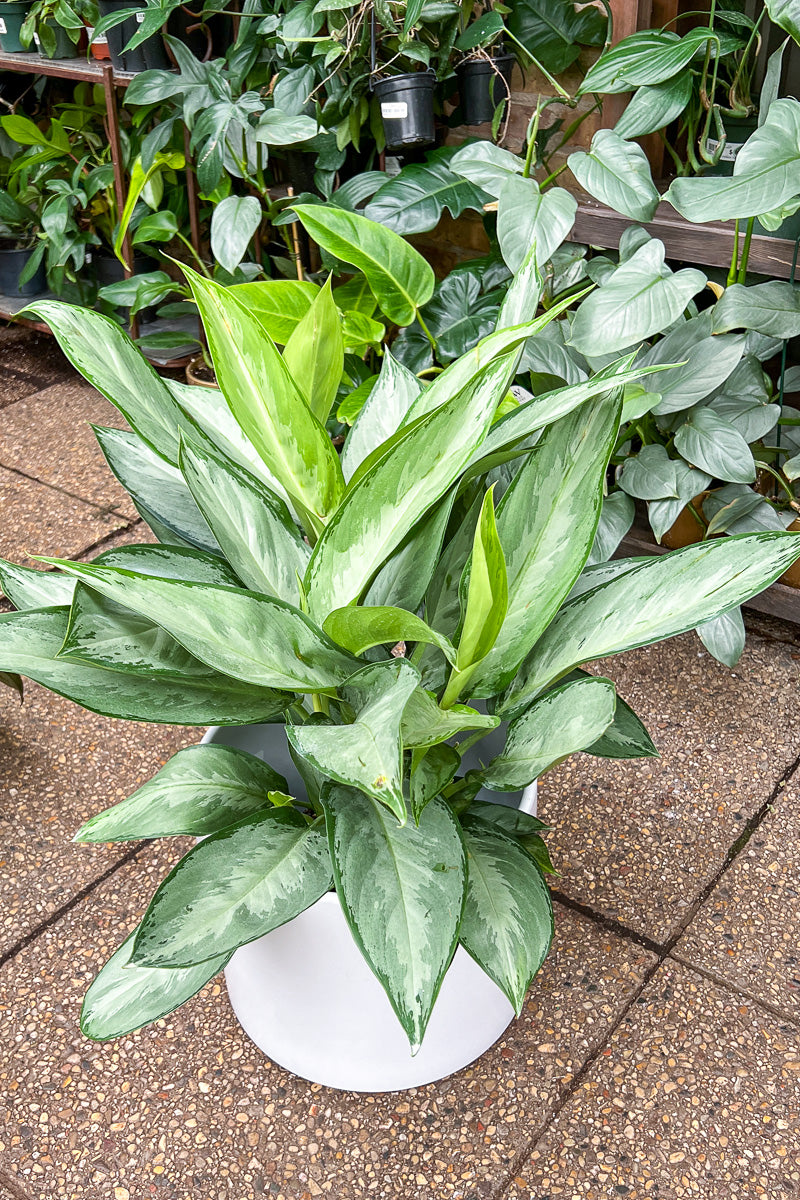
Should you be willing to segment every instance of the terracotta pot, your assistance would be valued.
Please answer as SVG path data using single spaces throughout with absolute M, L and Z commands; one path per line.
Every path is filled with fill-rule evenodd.
M 687 506 L 682 511 L 674 523 L 662 536 L 661 543 L 671 549 L 679 549 L 703 540 L 703 528 L 689 511 Z M 692 506 L 702 517 L 702 502 L 709 493 L 705 491 L 692 500 Z
M 209 370 L 205 363 L 202 355 L 196 355 L 189 363 L 186 368 L 186 377 L 187 383 L 201 387 L 217 389 L 218 385 L 215 380 L 211 380 L 205 377 Z
M 798 560 L 779 578 L 778 582 L 794 588 L 800 588 L 800 560 Z M 788 527 L 788 531 L 792 532 L 796 532 L 800 531 L 800 518 L 796 518 Z

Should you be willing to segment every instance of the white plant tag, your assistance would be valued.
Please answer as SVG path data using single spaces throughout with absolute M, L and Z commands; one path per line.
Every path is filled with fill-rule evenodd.
M 387 102 L 381 104 L 381 114 L 383 118 L 390 119 L 405 119 L 408 114 L 408 107 L 406 102 Z
M 37 33 L 33 33 L 33 40 L 37 48 L 40 48 L 41 43 L 39 37 Z
M 5 34 L 8 32 L 4 18 L 0 18 L 0 34 Z
M 727 162 L 734 161 L 745 143 L 733 143 L 727 142 L 720 157 L 720 161 L 725 161 Z M 719 145 L 719 140 L 708 138 L 706 144 L 709 151 L 713 156 Z
M 135 15 L 137 23 L 141 24 L 144 20 L 145 16 L 145 11 L 137 11 Z

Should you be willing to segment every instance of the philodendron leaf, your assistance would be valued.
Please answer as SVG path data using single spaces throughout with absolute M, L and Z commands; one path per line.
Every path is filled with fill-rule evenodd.
M 724 665 L 732 668 L 738 663 L 745 646 L 746 634 L 741 609 L 737 607 L 709 622 L 705 622 L 696 628 L 698 636 L 705 647 L 712 656 Z
M 714 476 L 729 482 L 749 483 L 755 481 L 756 469 L 752 453 L 744 438 L 730 422 L 707 407 L 695 407 L 689 411 L 686 421 L 676 430 L 674 440 L 675 448 L 687 461 Z
M 646 30 L 630 35 L 603 53 L 586 74 L 579 90 L 579 94 L 598 92 L 618 95 L 643 85 L 654 85 L 675 77 L 711 39 L 717 40 L 713 29 L 700 27 L 691 30 L 682 38 L 671 31 Z
M 212 254 L 218 263 L 230 274 L 234 273 L 242 260 L 253 236 L 261 223 L 262 213 L 261 205 L 257 197 L 230 195 L 220 201 L 214 206 L 211 219 L 210 240 Z
M 155 967 L 184 967 L 222 955 L 288 922 L 311 905 L 331 887 L 331 868 L 325 839 L 321 831 L 308 825 L 302 816 L 289 807 L 272 807 L 246 817 L 202 841 L 177 864 L 157 890 L 138 929 L 131 958 L 134 964 Z
M 771 21 L 788 32 L 796 42 L 800 42 L 800 7 L 797 0 L 767 0 L 765 6 Z
M 601 564 L 608 561 L 632 526 L 635 514 L 635 506 L 632 499 L 620 491 L 611 493 L 604 499 L 600 517 L 590 553 L 587 559 L 587 565 Z
M 431 298 L 435 282 L 433 270 L 417 251 L 398 235 L 360 215 L 332 207 L 297 204 L 294 208 L 308 234 L 325 250 L 360 270 L 366 278 L 383 312 L 389 320 L 401 326 L 412 325 L 419 308 Z
M 607 354 L 633 345 L 657 332 L 665 329 L 678 319 L 693 297 L 705 286 L 706 276 L 696 269 L 686 269 L 673 273 L 664 270 L 665 247 L 658 239 L 651 239 L 616 269 L 610 279 L 582 302 L 572 323 L 570 341 L 580 352 L 589 356 Z
M 571 754 L 591 746 L 608 728 L 614 719 L 616 700 L 614 685 L 607 679 L 590 677 L 563 684 L 535 702 L 510 724 L 506 745 L 503 751 L 484 768 L 482 775 L 484 784 L 492 790 L 510 792 L 527 786 L 552 766 Z
M 185 268 L 207 335 L 219 385 L 235 417 L 265 463 L 318 532 L 337 505 L 344 489 L 337 454 L 323 425 L 311 411 L 292 378 L 278 350 L 260 323 L 232 292 Z
M 579 596 L 564 605 L 525 662 L 496 711 L 504 715 L 518 712 L 547 686 L 581 663 L 669 638 L 723 614 L 773 583 L 800 556 L 800 535 L 774 532 L 742 535 L 704 542 L 645 561 L 640 565 Z
M 390 350 L 386 349 L 378 378 L 369 395 L 355 420 L 342 450 L 341 461 L 344 477 L 349 482 L 359 465 L 384 442 L 396 432 L 414 400 L 418 397 L 422 389 L 422 384 L 416 376 L 393 357 Z
M 686 70 L 658 84 L 639 87 L 614 127 L 614 132 L 626 139 L 639 137 L 664 129 L 681 115 L 687 106 L 692 95 L 693 79 L 691 70 Z
M 305 614 L 284 601 L 235 588 L 142 576 L 127 570 L 52 560 L 96 591 L 161 626 L 192 654 L 215 669 L 258 686 L 300 691 L 326 691 L 336 687 L 358 669 L 358 661 L 337 648 Z
M 554 933 L 553 911 L 549 891 L 533 858 L 511 838 L 484 822 L 467 816 L 463 820 L 463 835 L 468 857 L 467 893 L 459 939 L 467 951 L 506 995 L 519 1015 L 522 1009 L 526 992 L 548 953 Z
M 790 283 L 775 280 L 752 286 L 736 284 L 726 288 L 713 310 L 713 332 L 718 334 L 741 328 L 783 339 L 796 337 L 800 332 L 800 290 Z
M 229 290 L 248 310 L 262 326 L 273 341 L 285 347 L 293 333 L 313 303 L 319 290 L 315 284 L 305 281 L 277 279 L 233 285 Z
M 461 757 L 455 748 L 446 744 L 438 744 L 413 756 L 409 783 L 412 812 L 417 825 L 425 806 L 441 792 L 442 788 L 452 781 L 461 764 Z
M 95 387 L 119 410 L 134 430 L 155 450 L 173 464 L 177 463 L 179 430 L 181 423 L 181 413 L 164 381 L 116 322 L 91 309 L 49 300 L 33 302 L 27 309 L 49 325 L 64 353 L 78 370 Z
M 520 662 L 538 639 L 569 592 L 592 547 L 601 509 L 606 466 L 618 434 L 620 402 L 616 391 L 578 409 L 550 425 L 504 495 L 498 509 L 497 525 L 508 572 L 508 613 L 492 649 L 472 679 L 472 691 L 477 696 L 495 695 L 509 684 Z
M 466 705 L 456 704 L 446 710 L 440 708 L 433 693 L 419 687 L 412 693 L 402 716 L 401 735 L 404 746 L 408 748 L 420 748 L 436 745 L 466 731 L 481 730 L 488 732 L 500 725 L 500 718 L 489 714 L 481 713 Z
M 210 724 L 237 725 L 276 720 L 287 705 L 287 697 L 269 689 L 258 688 L 210 670 L 198 679 L 180 673 L 172 677 L 148 674 L 144 677 L 126 670 L 95 666 L 58 657 L 68 630 L 69 612 L 68 608 L 50 608 L 22 613 L 0 614 L 0 670 L 18 673 L 79 704 L 90 711 L 116 718 L 157 723 L 205 726 Z
M 496 525 L 492 487 L 485 494 L 474 536 L 471 556 L 468 565 L 469 579 L 456 659 L 442 702 L 444 707 L 449 707 L 468 686 L 471 679 L 496 642 L 508 610 L 508 588 L 506 564 Z
M 311 551 L 301 536 L 283 501 L 258 481 L 226 459 L 188 441 L 182 444 L 180 466 L 185 480 L 194 499 L 213 532 L 227 559 L 247 588 L 291 602 L 299 600 L 298 578 L 303 577 Z
M 524 166 L 523 160 L 517 155 L 496 145 L 492 141 L 480 140 L 462 145 L 449 161 L 449 166 L 452 171 L 475 184 L 495 197 L 499 197 L 501 191 L 510 176 L 522 173 Z
M 288 790 L 286 780 L 260 759 L 244 751 L 223 745 L 197 745 L 179 751 L 147 782 L 126 799 L 93 817 L 79 829 L 74 838 L 75 842 L 115 842 L 186 834 L 202 837 L 215 833 L 243 818 L 268 807 L 267 793 L 272 790 Z
M 22 679 L 18 674 L 7 672 L 0 672 L 0 683 L 16 691 L 22 701 L 24 694 L 24 688 Z
M 356 790 L 328 784 L 322 791 L 336 890 L 355 941 L 385 991 L 409 1039 L 413 1054 L 419 1048 L 438 992 L 456 946 L 464 899 L 466 870 L 464 850 L 454 816 L 444 802 L 435 798 L 423 809 L 418 827 L 412 820 L 401 826 L 385 807 Z
M 706 313 L 679 324 L 651 347 L 637 360 L 640 365 L 680 364 L 657 374 L 649 383 L 652 391 L 660 394 L 661 398 L 654 409 L 657 415 L 677 412 L 690 407 L 711 394 L 727 379 L 741 360 L 745 342 L 744 337 L 738 335 L 712 336 L 710 313 Z
M 312 552 L 305 580 L 310 612 L 324 619 L 332 609 L 342 607 L 358 599 L 374 574 L 427 510 L 441 498 L 461 472 L 476 446 L 483 440 L 513 374 L 517 354 L 509 361 L 506 356 L 488 363 L 474 384 L 455 394 L 434 411 L 405 430 L 388 452 L 349 485 L 347 495 Z M 431 457 L 431 448 L 436 447 L 436 458 Z
M 800 103 L 795 99 L 783 98 L 772 102 L 765 123 L 752 134 L 737 155 L 732 176 L 683 178 L 675 179 L 664 197 L 688 220 L 698 223 L 745 218 L 774 210 L 800 194 Z
M 356 656 L 377 645 L 391 647 L 400 642 L 412 642 L 436 645 L 450 662 L 455 662 L 456 651 L 449 639 L 439 634 L 413 613 L 399 608 L 386 606 L 374 607 L 350 606 L 333 611 L 324 621 L 323 630 L 338 645 Z
M 344 364 L 344 344 L 341 319 L 331 291 L 331 276 L 320 290 L 311 306 L 294 330 L 286 344 L 283 355 L 284 362 L 312 412 L 324 424 L 327 419 L 341 381 Z
M 87 991 L 81 1011 L 80 1026 L 83 1035 L 92 1040 L 103 1041 L 122 1036 L 169 1014 L 193 996 L 227 964 L 231 954 L 225 954 L 187 968 L 155 968 L 138 966 L 129 962 L 137 931 L 134 931 L 102 968 Z
M 511 174 L 500 190 L 497 217 L 497 235 L 502 255 L 512 274 L 518 271 L 530 246 L 536 242 L 536 259 L 540 267 L 544 265 L 571 230 L 577 209 L 577 201 L 570 193 L 557 186 L 543 193 L 534 180 Z
M 595 198 L 634 221 L 648 222 L 653 219 L 660 197 L 653 182 L 647 157 L 637 144 L 626 141 L 612 130 L 602 129 L 595 132 L 589 152 L 579 151 L 573 152 L 568 159 L 569 168 L 581 186 Z
M 486 191 L 451 171 L 447 163 L 430 160 L 426 163 L 408 165 L 396 177 L 391 178 L 378 189 L 364 210 L 367 218 L 398 234 L 406 236 L 434 229 L 447 209 L 453 218 L 458 217 L 466 210 L 480 211 L 490 198 Z
M 403 790 L 402 744 L 400 730 L 403 711 L 411 693 L 419 686 L 419 675 L 412 665 L 401 658 L 390 662 L 371 664 L 354 674 L 340 693 L 355 712 L 355 722 L 348 725 L 287 725 L 287 738 L 292 748 L 324 776 L 360 790 L 386 806 L 399 822 L 405 822 L 407 814 Z
M 66 605 L 71 603 L 75 588 L 75 580 L 58 572 L 46 571 L 25 567 L 0 559 L 0 588 L 16 609 L 21 611 L 38 608 Z

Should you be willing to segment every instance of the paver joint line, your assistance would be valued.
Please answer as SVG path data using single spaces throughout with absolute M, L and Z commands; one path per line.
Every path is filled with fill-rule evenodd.
M 19 1184 L 14 1179 L 0 1168 L 0 1189 L 4 1189 L 12 1200 L 30 1200 L 29 1194 L 21 1188 Z
M 706 967 L 702 966 L 679 953 L 671 953 L 668 957 L 672 961 L 692 971 L 720 988 L 730 992 L 767 1011 L 783 1022 L 790 1024 L 800 1030 L 800 1019 L 797 1014 L 790 1013 L 766 999 L 733 982 L 722 975 Z
M 103 506 L 76 493 L 70 491 L 57 484 L 51 483 L 41 479 L 36 476 L 1 461 L 0 468 L 29 481 L 57 492 L 88 505 L 95 509 L 102 514 L 110 514 L 119 515 L 119 510 L 112 505 L 108 506 Z

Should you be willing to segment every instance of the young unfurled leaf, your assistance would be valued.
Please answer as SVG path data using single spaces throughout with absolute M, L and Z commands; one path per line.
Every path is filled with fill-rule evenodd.
M 433 693 L 423 688 L 417 688 L 411 695 L 404 711 L 401 726 L 401 733 L 404 746 L 408 748 L 432 746 L 448 740 L 459 733 L 474 730 L 490 731 L 500 725 L 500 718 L 489 714 L 481 713 L 463 704 L 454 704 L 450 709 L 441 709 Z
M 333 641 L 355 655 L 361 655 L 368 649 L 378 645 L 392 646 L 401 642 L 412 642 L 436 645 L 451 663 L 455 662 L 456 652 L 450 640 L 439 634 L 413 613 L 400 608 L 382 606 L 374 607 L 349 606 L 333 611 L 323 624 L 323 629 Z
M 313 303 L 294 330 L 285 346 L 282 359 L 313 413 L 323 425 L 328 417 L 342 377 L 344 362 L 344 347 L 341 318 L 331 292 L 331 276 L 318 292 Z

